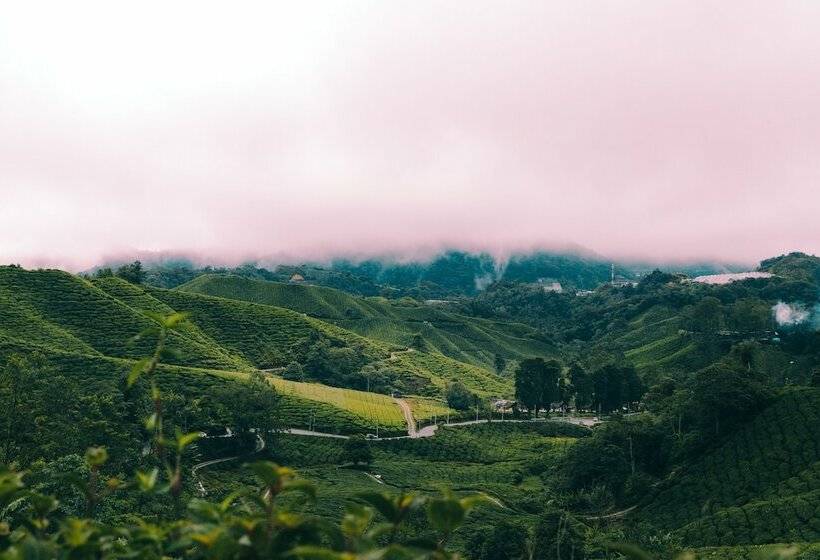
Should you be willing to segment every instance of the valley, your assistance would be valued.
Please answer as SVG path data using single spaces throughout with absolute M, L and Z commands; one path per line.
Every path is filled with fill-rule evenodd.
M 444 487 L 461 496 L 480 491 L 493 501 L 476 509 L 447 545 L 476 559 L 517 558 L 543 531 L 562 525 L 561 557 L 611 558 L 620 554 L 607 543 L 630 542 L 662 557 L 688 550 L 702 557 L 746 558 L 758 546 L 796 546 L 808 560 L 820 536 L 820 342 L 812 325 L 775 325 L 774 304 L 811 307 L 806 297 L 817 293 L 819 260 L 787 255 L 769 266 L 779 273 L 717 285 L 698 283 L 657 270 L 624 287 L 602 284 L 590 294 L 554 293 L 528 282 L 496 282 L 477 294 L 451 294 L 447 304 L 406 297 L 364 296 L 329 287 L 207 272 L 171 289 L 131 282 L 115 275 L 77 276 L 61 271 L 0 267 L 0 357 L 3 361 L 4 425 L 15 426 L 3 449 L 4 458 L 30 470 L 32 480 L 62 464 L 84 472 L 79 454 L 87 447 L 105 446 L 110 474 L 151 463 L 149 434 L 138 419 L 149 412 L 152 391 L 159 387 L 166 433 L 199 432 L 204 436 L 180 457 L 181 494 L 216 501 L 255 487 L 254 474 L 243 465 L 263 458 L 291 468 L 316 487 L 319 498 L 309 503 L 284 495 L 281 503 L 322 519 L 337 520 L 364 495 L 375 492 L 432 494 Z M 129 488 L 101 501 L 101 519 L 122 520 L 128 509 L 162 517 L 173 507 L 167 497 L 150 506 Z M 151 350 L 162 317 L 173 318 L 150 385 L 129 380 Z M 74 516 L 79 497 L 62 489 L 65 514 Z M 405 531 L 423 536 L 423 528 L 412 520 Z

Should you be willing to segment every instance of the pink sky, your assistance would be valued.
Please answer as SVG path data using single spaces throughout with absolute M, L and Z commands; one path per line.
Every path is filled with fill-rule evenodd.
M 820 2 L 447 1 L 334 2 L 298 3 L 140 2 L 127 9 L 109 2 L 17 3 L 0 17 L 0 262 L 85 268 L 108 256 L 147 251 L 185 251 L 223 262 L 265 256 L 319 258 L 334 254 L 418 254 L 446 246 L 506 253 L 517 249 L 577 243 L 605 255 L 662 259 L 711 258 L 752 261 L 791 250 L 820 252 Z

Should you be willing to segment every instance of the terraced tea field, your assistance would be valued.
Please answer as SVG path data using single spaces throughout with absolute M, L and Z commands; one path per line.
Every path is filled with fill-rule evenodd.
M 391 397 L 380 394 L 326 386 L 321 384 L 297 382 L 271 377 L 270 381 L 281 395 L 294 397 L 315 403 L 322 403 L 352 414 L 365 420 L 374 432 L 377 425 L 381 430 L 404 431 L 406 425 L 403 416 L 399 407 Z
M 203 275 L 176 289 L 180 291 L 197 293 L 291 309 L 334 324 L 369 338 L 402 347 L 408 347 L 417 335 L 422 336 L 428 351 L 442 354 L 450 358 L 491 370 L 496 353 L 511 359 L 554 354 L 556 350 L 552 344 L 544 340 L 534 328 L 518 323 L 506 322 L 463 316 L 448 310 L 407 299 L 401 300 L 389 300 L 379 297 L 357 297 L 338 290 L 317 286 L 288 284 L 221 275 Z
M 639 513 L 639 518 L 668 530 L 672 530 L 694 546 L 708 546 L 820 540 L 820 415 L 820 389 L 799 389 L 787 393 L 717 449 L 682 469 L 679 477 L 671 479 L 655 493 Z

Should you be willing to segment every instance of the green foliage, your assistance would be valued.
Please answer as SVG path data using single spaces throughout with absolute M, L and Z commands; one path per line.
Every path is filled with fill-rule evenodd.
M 142 267 L 142 263 L 138 260 L 132 263 L 123 265 L 117 268 L 114 274 L 118 277 L 132 284 L 142 284 L 145 278 L 145 272 Z
M 628 407 L 639 401 L 644 392 L 644 387 L 637 375 L 635 368 L 628 364 L 609 363 L 593 371 L 591 375 L 592 388 L 591 403 L 593 409 L 608 413 L 619 410 L 624 406 Z
M 820 415 L 820 392 L 815 389 L 794 390 L 781 397 L 711 452 L 696 457 L 679 473 L 657 489 L 640 512 L 640 518 L 667 530 L 678 530 L 685 542 L 695 545 L 726 545 L 820 540 L 820 525 L 817 521 L 817 490 L 820 485 Z
M 486 368 L 495 368 L 495 355 L 511 356 L 518 359 L 535 355 L 547 355 L 555 351 L 552 346 L 539 339 L 536 329 L 520 324 L 468 317 L 449 309 L 408 300 L 397 301 L 373 297 L 368 298 L 356 297 L 340 291 L 311 285 L 299 285 L 248 279 L 231 276 L 204 275 L 179 288 L 180 291 L 192 292 L 290 309 L 345 328 L 369 338 L 404 347 L 411 347 L 428 352 L 438 352 L 453 359 Z
M 475 396 L 472 392 L 470 392 L 464 384 L 457 381 L 452 383 L 448 384 L 445 397 L 446 397 L 447 405 L 456 410 L 467 410 L 474 404 Z
M 351 463 L 355 465 L 368 465 L 372 462 L 373 458 L 369 443 L 362 435 L 351 436 L 351 437 L 345 441 L 339 460 L 342 463 Z
M 539 410 L 546 408 L 548 412 L 552 402 L 557 401 L 560 395 L 558 385 L 559 379 L 562 373 L 562 365 L 555 360 L 544 361 L 541 357 L 521 361 L 515 373 L 515 395 L 519 402 L 527 407 L 528 411 L 538 417 Z

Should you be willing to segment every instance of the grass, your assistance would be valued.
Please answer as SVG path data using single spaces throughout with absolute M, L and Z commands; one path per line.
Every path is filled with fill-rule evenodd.
M 281 395 L 297 397 L 309 401 L 323 403 L 351 413 L 366 420 L 373 428 L 377 425 L 382 429 L 406 431 L 404 418 L 399 407 L 392 398 L 384 395 L 341 388 L 331 387 L 314 383 L 303 383 L 271 377 L 270 381 Z
M 410 406 L 414 417 L 417 421 L 422 421 L 437 418 L 446 418 L 448 414 L 455 416 L 457 412 L 448 407 L 444 402 L 437 400 L 417 397 L 405 399 Z

